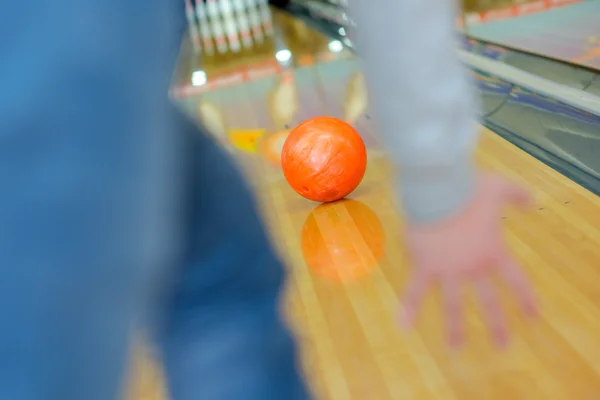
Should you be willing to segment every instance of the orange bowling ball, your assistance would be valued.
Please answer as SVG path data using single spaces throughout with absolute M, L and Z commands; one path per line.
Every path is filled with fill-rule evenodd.
M 283 146 L 281 157 L 282 168 L 286 180 L 295 191 L 304 197 L 313 201 L 328 202 L 339 200 L 352 192 L 360 183 L 366 170 L 367 160 L 367 152 L 361 137 L 352 126 L 345 122 L 336 118 L 323 116 L 310 119 L 302 123 L 291 131 Z

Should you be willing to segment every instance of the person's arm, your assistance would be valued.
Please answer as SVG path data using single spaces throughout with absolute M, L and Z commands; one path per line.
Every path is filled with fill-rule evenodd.
M 451 0 L 352 0 L 351 7 L 353 18 L 357 24 L 357 48 L 363 62 L 374 108 L 376 112 L 383 144 L 388 151 L 399 175 L 398 188 L 403 207 L 408 219 L 415 222 L 430 222 L 439 220 L 453 214 L 465 205 L 473 191 L 474 169 L 471 161 L 477 134 L 475 122 L 476 106 L 465 68 L 460 65 L 455 49 L 455 2 Z
M 466 280 L 474 284 L 488 325 L 496 344 L 507 345 L 508 329 L 491 276 L 502 276 L 519 300 L 526 315 L 533 316 L 537 311 L 536 300 L 526 278 L 503 241 L 500 219 L 503 207 L 510 205 L 526 206 L 531 201 L 528 192 L 500 176 L 477 171 L 471 160 L 477 134 L 475 123 L 476 104 L 465 70 L 460 64 L 455 50 L 454 27 L 456 3 L 451 0 L 388 0 L 369 1 L 353 0 L 354 17 L 358 25 L 358 50 L 364 59 L 371 96 L 378 115 L 383 143 L 389 151 L 399 177 L 398 188 L 407 219 L 405 245 L 412 264 L 412 275 L 406 286 L 402 301 L 401 321 L 408 326 L 414 325 L 422 300 L 432 285 L 440 286 L 449 344 L 460 345 L 464 338 L 460 284 Z

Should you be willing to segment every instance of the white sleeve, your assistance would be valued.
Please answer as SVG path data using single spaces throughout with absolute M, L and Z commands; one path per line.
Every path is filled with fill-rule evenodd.
M 418 222 L 428 222 L 448 217 L 466 204 L 470 197 L 475 173 L 472 157 L 477 136 L 476 115 L 476 102 L 467 72 L 460 62 L 456 50 L 455 22 L 457 6 L 453 0 L 351 0 L 351 16 L 357 24 L 357 50 L 363 60 L 367 82 L 383 145 L 390 155 L 398 177 L 397 188 L 407 219 Z

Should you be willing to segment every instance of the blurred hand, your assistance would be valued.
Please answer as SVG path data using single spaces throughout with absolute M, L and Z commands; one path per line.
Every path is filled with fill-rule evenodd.
M 493 282 L 495 276 L 501 277 L 508 285 L 516 296 L 526 315 L 533 316 L 537 313 L 536 300 L 531 288 L 519 265 L 511 257 L 502 236 L 501 214 L 504 207 L 508 205 L 526 206 L 530 204 L 530 196 L 525 190 L 499 176 L 490 174 L 481 174 L 478 179 L 475 195 L 470 205 L 460 214 L 438 223 L 408 226 L 406 239 L 409 253 L 414 267 L 413 275 L 406 289 L 402 321 L 405 326 L 413 326 L 421 300 L 433 284 L 440 285 L 449 344 L 456 347 L 462 343 L 464 336 L 460 289 L 461 284 L 467 281 L 474 284 L 478 298 L 481 304 L 486 322 L 497 345 L 504 346 L 508 340 L 508 334 L 505 316 L 500 307 L 498 293 Z

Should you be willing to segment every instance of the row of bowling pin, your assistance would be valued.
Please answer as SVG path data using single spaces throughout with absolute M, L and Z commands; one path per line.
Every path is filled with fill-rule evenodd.
M 194 8 L 190 0 L 186 0 L 186 11 L 193 45 L 196 50 L 201 51 L 209 55 L 214 54 L 215 48 L 220 54 L 228 51 L 239 52 L 243 47 L 251 48 L 256 44 L 262 44 L 267 36 L 271 36 L 273 32 L 271 13 L 267 0 L 197 0 Z

